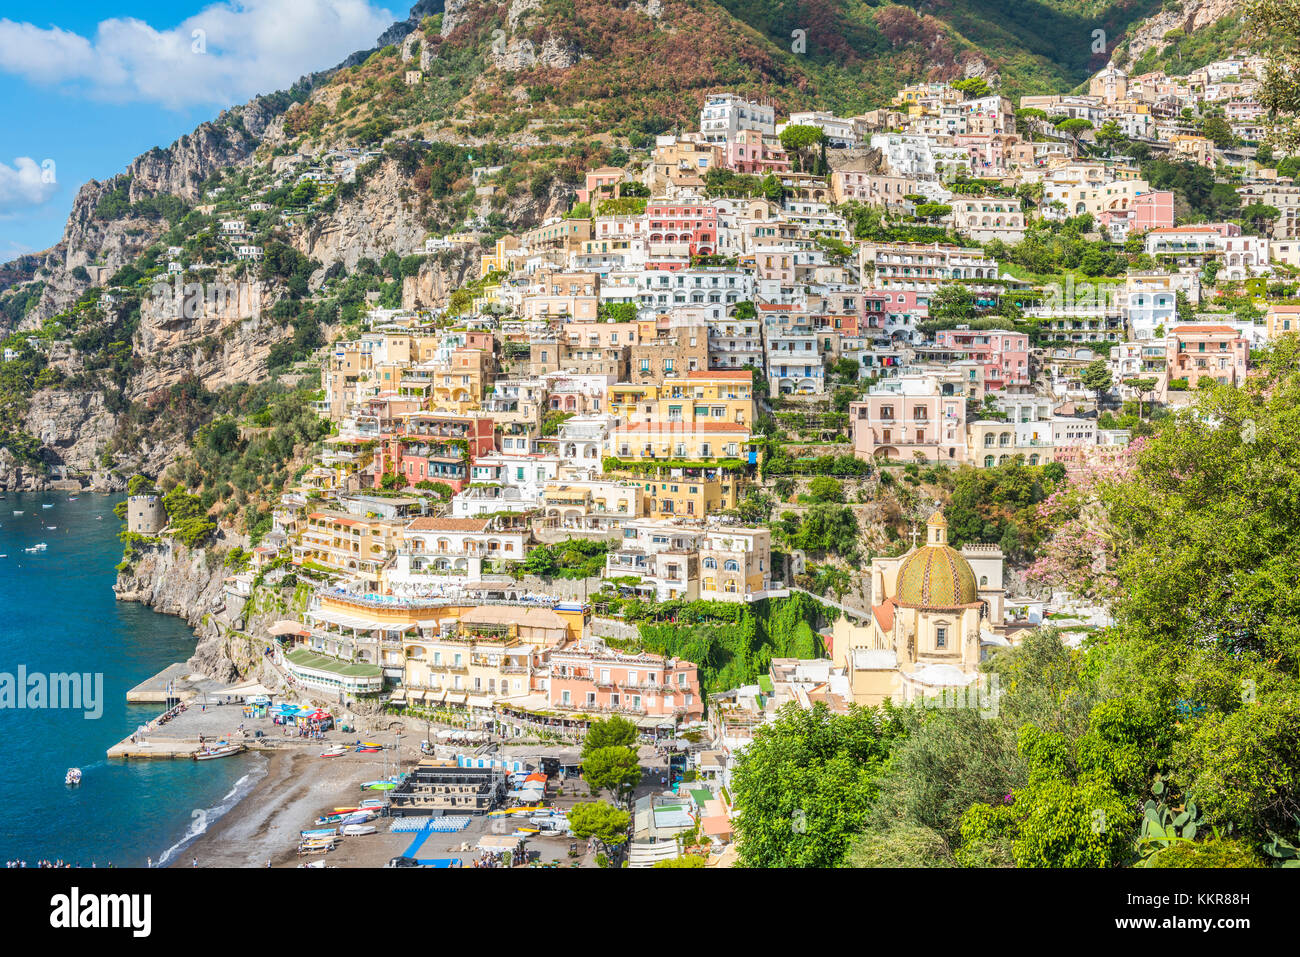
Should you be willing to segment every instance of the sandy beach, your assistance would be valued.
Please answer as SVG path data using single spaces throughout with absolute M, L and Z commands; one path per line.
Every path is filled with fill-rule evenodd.
M 269 859 L 272 867 L 296 867 L 301 861 L 296 852 L 300 831 L 311 828 L 316 817 L 331 808 L 354 805 L 363 798 L 381 796 L 381 792 L 362 792 L 360 783 L 380 777 L 384 767 L 374 754 L 351 754 L 324 760 L 315 748 L 270 753 L 267 773 L 242 800 L 190 844 L 169 866 L 190 868 L 196 858 L 199 867 L 265 867 Z M 377 834 L 344 839 L 340 848 L 328 855 L 331 866 L 382 867 L 410 843 L 411 835 L 386 833 L 388 821 L 384 819 Z

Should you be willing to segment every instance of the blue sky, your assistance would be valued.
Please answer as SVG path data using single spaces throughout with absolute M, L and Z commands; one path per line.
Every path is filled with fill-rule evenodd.
M 285 88 L 304 73 L 333 66 L 354 50 L 367 48 L 392 21 L 407 14 L 404 0 L 109 0 L 96 3 L 69 0 L 41 3 L 0 0 L 0 237 L 0 262 L 24 252 L 46 249 L 58 241 L 78 188 L 89 179 L 105 179 L 123 170 L 133 158 L 155 146 L 166 146 L 224 108 L 263 92 Z

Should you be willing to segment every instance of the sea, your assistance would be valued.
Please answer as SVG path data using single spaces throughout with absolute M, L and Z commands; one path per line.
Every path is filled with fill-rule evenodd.
M 0 830 L 0 862 L 59 860 L 83 866 L 145 867 L 151 859 L 155 867 L 175 860 L 193 840 L 243 797 L 266 772 L 266 760 L 255 753 L 210 763 L 181 760 L 107 760 L 105 752 L 163 709 L 161 705 L 127 705 L 126 691 L 173 663 L 191 657 L 197 640 L 183 619 L 157 613 L 137 603 L 117 601 L 112 590 L 122 549 L 117 536 L 122 526 L 112 510 L 121 495 L 5 492 L 0 504 L 0 675 L 67 673 L 103 675 L 98 718 L 70 708 L 19 708 L 0 704 L 0 792 L 11 802 Z M 65 774 L 70 767 L 82 768 L 81 785 L 65 786 Z M 40 552 L 24 551 L 42 541 L 48 546 Z

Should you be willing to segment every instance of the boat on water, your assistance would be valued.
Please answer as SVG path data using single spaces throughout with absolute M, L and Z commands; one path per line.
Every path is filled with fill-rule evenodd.
M 82 775 L 82 771 L 78 768 L 71 768 L 67 770 L 65 777 L 65 784 L 69 786 L 77 786 L 81 783 Z
M 228 757 L 245 751 L 246 747 L 242 744 L 228 744 L 215 747 L 198 750 L 192 753 L 193 760 L 208 760 Z
M 349 752 L 348 747 L 337 746 L 320 753 L 319 757 L 326 758 L 331 758 L 341 756 Z
M 24 510 L 15 510 L 14 509 L 13 514 L 17 516 L 20 516 L 24 514 Z
M 47 544 L 42 542 L 30 547 L 25 548 L 25 551 L 29 553 L 35 553 L 43 551 L 47 549 Z
M 341 830 L 342 835 L 347 836 L 358 836 L 372 834 L 376 833 L 377 829 L 375 825 L 369 824 L 358 823 L 345 825 Z
M 44 509 L 48 509 L 53 507 L 53 503 L 44 503 L 40 506 Z

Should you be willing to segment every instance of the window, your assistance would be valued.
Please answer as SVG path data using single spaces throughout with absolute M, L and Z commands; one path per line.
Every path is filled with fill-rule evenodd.
M 947 648 L 947 626 L 941 625 L 936 627 L 936 648 Z

